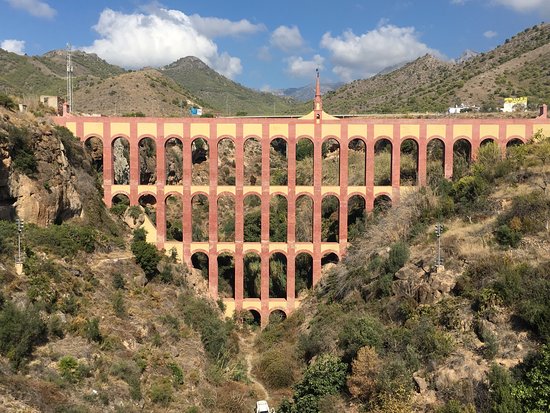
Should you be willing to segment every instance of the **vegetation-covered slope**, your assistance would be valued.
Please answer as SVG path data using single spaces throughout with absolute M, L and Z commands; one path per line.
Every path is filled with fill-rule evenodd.
M 368 217 L 366 233 L 356 239 L 346 258 L 329 273 L 297 312 L 279 325 L 270 325 L 257 341 L 258 356 L 255 370 L 274 394 L 289 397 L 279 405 L 279 412 L 464 412 L 544 412 L 549 408 L 550 369 L 549 362 L 550 316 L 547 303 L 550 298 L 549 262 L 548 258 L 550 203 L 548 192 L 550 138 L 537 134 L 534 143 L 512 149 L 507 159 L 501 160 L 498 148 L 491 145 L 482 148 L 476 163 L 452 182 L 440 180 L 404 199 L 401 205 L 385 214 Z M 433 266 L 436 251 L 434 224 L 443 222 L 442 249 L 445 268 Z
M 142 209 L 118 205 L 110 213 L 103 205 L 92 160 L 79 142 L 67 129 L 56 127 L 46 118 L 35 119 L 31 114 L 20 115 L 0 109 L 0 287 L 0 410 L 10 412 L 135 412 L 139 411 L 230 412 L 247 411 L 256 399 L 266 397 L 248 382 L 246 365 L 240 353 L 234 321 L 222 319 L 221 309 L 205 296 L 199 297 L 195 291 L 204 290 L 203 281 L 144 241 L 145 231 L 137 229 L 132 236 L 123 219 L 132 225 L 143 220 Z M 41 221 L 41 210 L 26 210 L 21 200 L 10 195 L 18 190 L 14 185 L 31 186 L 35 197 L 59 212 L 48 226 L 34 224 Z M 82 200 L 80 212 L 73 211 L 70 204 L 56 204 L 46 195 L 63 187 L 58 181 L 71 181 Z M 17 229 L 13 217 L 24 213 L 26 221 L 23 236 L 24 275 L 16 274 L 13 257 L 17 254 Z M 58 159 L 64 166 L 56 173 Z

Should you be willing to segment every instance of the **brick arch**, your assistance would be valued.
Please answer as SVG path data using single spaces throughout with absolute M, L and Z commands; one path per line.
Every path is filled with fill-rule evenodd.
M 155 147 L 157 147 L 159 143 L 160 142 L 156 142 L 161 138 L 158 138 L 150 134 L 142 134 L 137 137 L 136 141 L 138 145 L 145 139 L 150 139 L 155 143 Z M 162 142 L 163 144 L 165 143 L 163 142 Z
M 348 138 L 348 146 L 350 142 L 354 140 L 360 140 L 365 144 L 365 148 L 367 146 L 368 142 L 368 140 L 366 136 L 358 135 L 353 135 Z
M 287 146 L 288 146 L 289 142 L 289 138 L 288 137 L 284 135 L 277 134 L 275 135 L 271 135 L 269 138 L 269 144 L 271 145 L 272 142 L 277 139 L 282 139 L 286 142 Z M 287 152 L 288 150 L 288 148 L 287 147 Z
M 326 135 L 321 139 L 321 143 L 324 143 L 329 140 L 335 140 L 341 147 L 342 141 L 342 139 L 341 139 L 335 135 Z
M 154 192 L 149 189 L 147 189 L 143 191 L 139 191 L 137 195 L 138 197 L 139 198 L 143 196 L 148 195 L 155 197 L 158 203 L 157 197 L 157 193 Z
M 260 197 L 260 199 L 262 194 L 261 187 L 257 187 L 260 189 L 249 189 L 244 192 L 243 193 L 243 198 L 245 198 L 248 196 L 252 195 L 256 195 Z
M 191 199 L 197 195 L 203 195 L 208 198 L 209 196 L 210 195 L 206 192 L 202 190 L 197 190 L 193 192 L 192 191 L 190 195 Z
M 182 198 L 183 196 L 180 192 L 171 190 L 172 191 L 165 192 L 164 195 L 164 202 L 166 202 L 167 198 L 171 196 L 176 196 Z
M 512 141 L 517 140 L 521 141 L 524 144 L 529 140 L 525 138 L 518 135 L 512 135 L 508 137 L 504 141 L 506 145 Z
M 243 248 L 243 257 L 248 254 L 251 253 L 253 253 L 259 255 L 261 259 L 261 246 L 260 248 L 256 248 L 251 246 L 246 245 L 248 246 L 244 247 Z
M 375 146 L 378 142 L 382 140 L 386 140 L 390 142 L 393 149 L 394 143 L 392 139 L 392 138 L 387 135 L 379 135 L 373 139 L 373 146 Z
M 438 140 L 442 142 L 445 147 L 446 145 L 446 138 L 443 137 L 439 135 L 433 135 L 426 139 L 426 144 L 428 144 L 433 140 Z
M 400 147 L 406 140 L 413 140 L 420 148 L 420 139 L 418 136 L 410 135 L 405 135 L 407 136 L 400 137 L 399 142 Z
M 93 138 L 97 138 L 102 141 L 103 145 L 105 140 L 105 139 L 103 136 L 96 133 L 91 133 L 86 135 L 80 140 L 85 143 L 86 142 L 90 139 Z
M 490 140 L 496 143 L 498 140 L 498 138 L 492 135 L 484 135 L 484 136 L 480 138 L 480 145 L 484 143 L 483 142 Z

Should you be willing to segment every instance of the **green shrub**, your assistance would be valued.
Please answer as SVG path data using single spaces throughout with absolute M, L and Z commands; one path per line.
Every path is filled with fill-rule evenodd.
M 168 366 L 172 373 L 172 381 L 174 385 L 175 386 L 179 386 L 183 384 L 184 382 L 184 376 L 183 371 L 180 366 L 175 363 L 169 363 Z
M 142 397 L 140 383 L 140 377 L 143 370 L 139 366 L 137 363 L 127 361 L 123 360 L 115 363 L 111 366 L 110 373 L 114 376 L 119 378 L 125 381 L 129 386 L 130 397 L 134 400 L 141 400 Z
M 388 259 L 386 263 L 386 271 L 390 274 L 394 274 L 405 265 L 409 258 L 410 253 L 407 244 L 399 242 L 392 245 L 390 249 Z
M 547 412 L 550 405 L 550 346 L 544 344 L 538 353 L 528 359 L 520 366 L 522 370 L 521 380 L 514 389 L 513 393 L 523 407 L 524 411 L 530 413 L 538 413 Z
M 522 237 L 520 232 L 512 229 L 507 225 L 503 224 L 498 227 L 494 232 L 494 235 L 497 242 L 499 244 L 502 246 L 508 246 L 512 248 L 515 248 L 519 246 Z
M 134 240 L 131 245 L 131 249 L 135 259 L 136 263 L 141 267 L 145 274 L 150 281 L 158 272 L 157 266 L 161 259 L 160 253 L 154 245 L 150 244 L 143 240 Z
M 99 326 L 99 319 L 97 318 L 87 319 L 84 328 L 84 333 L 87 340 L 91 342 L 91 341 L 99 343 L 103 343 L 103 337 L 100 331 Z
M 120 318 L 124 318 L 127 315 L 124 301 L 124 297 L 121 291 L 117 291 L 114 295 L 112 300 L 113 310 L 116 316 Z
M 355 359 L 357 352 L 360 348 L 367 346 L 372 347 L 378 350 L 382 346 L 383 340 L 383 327 L 379 321 L 367 315 L 359 318 L 354 316 L 349 317 L 345 320 L 341 331 L 339 335 L 338 345 L 343 351 L 343 360 L 350 363 Z
M 494 364 L 488 374 L 489 388 L 489 395 L 490 413 L 518 413 L 522 411 L 522 407 L 518 399 L 513 395 L 515 382 L 510 374 L 504 367 Z
M 46 325 L 41 319 L 38 313 L 32 305 L 20 310 L 10 301 L 5 302 L 0 310 L 0 353 L 8 358 L 16 368 L 21 366 L 24 362 L 32 353 L 35 346 L 47 342 L 47 329 Z
M 65 380 L 71 383 L 75 383 L 79 381 L 81 377 L 79 373 L 79 363 L 74 357 L 70 356 L 64 356 L 59 360 L 58 364 L 58 368 L 60 372 L 61 377 Z
M 3 94 L 0 94 L 0 106 L 2 106 L 6 108 L 7 109 L 12 110 L 16 108 L 16 104 L 13 100 L 12 98 L 7 95 Z
M 114 273 L 113 276 L 112 280 L 112 284 L 115 289 L 124 289 L 125 287 L 125 281 L 123 276 L 119 273 Z
M 124 214 L 128 208 L 128 206 L 122 203 L 119 203 L 112 205 L 110 209 L 111 213 L 120 217 L 124 215 Z
M 150 390 L 150 397 L 152 402 L 166 407 L 171 403 L 173 396 L 173 390 L 169 380 L 164 378 L 153 383 Z
M 204 347 L 207 354 L 214 360 L 220 360 L 237 352 L 237 346 L 232 335 L 233 331 L 233 324 L 229 321 L 222 321 L 219 314 L 211 304 L 203 299 L 188 295 L 182 295 L 179 301 L 179 305 L 186 323 L 199 332 Z
M 260 356 L 257 368 L 257 374 L 268 387 L 275 389 L 279 389 L 286 388 L 293 384 L 294 380 L 294 375 L 293 373 L 296 362 L 289 354 L 291 351 L 287 346 L 276 346 L 266 351 L 262 352 Z
M 80 250 L 89 253 L 94 252 L 98 241 L 98 232 L 94 228 L 65 223 L 60 225 L 52 225 L 45 228 L 29 225 L 27 238 L 33 246 L 43 248 L 61 257 L 74 257 Z

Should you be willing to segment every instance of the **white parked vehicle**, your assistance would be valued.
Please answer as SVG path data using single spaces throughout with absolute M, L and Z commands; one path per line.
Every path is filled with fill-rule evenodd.
M 268 405 L 267 401 L 263 400 L 256 402 L 256 408 L 255 413 L 274 413 L 275 411 L 274 409 L 270 410 Z

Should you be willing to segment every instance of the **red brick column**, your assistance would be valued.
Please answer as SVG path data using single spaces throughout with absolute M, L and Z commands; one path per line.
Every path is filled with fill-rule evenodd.
M 339 249 L 341 257 L 345 253 L 347 246 L 348 227 L 347 223 L 348 215 L 348 184 L 349 180 L 348 174 L 349 156 L 348 127 L 347 123 L 341 124 L 340 140 L 339 138 L 340 146 L 340 160 L 339 164 L 340 168 L 339 181 L 340 186 L 339 203 Z
M 293 123 L 289 125 L 289 134 L 287 144 L 288 168 L 288 176 L 287 229 L 287 244 L 288 248 L 287 255 L 287 308 L 291 310 L 294 308 L 295 298 L 295 280 L 296 276 L 295 269 L 295 252 L 296 230 L 296 142 L 296 125 Z
M 109 121 L 103 121 L 103 135 L 102 139 L 103 145 L 103 180 L 104 198 L 104 202 L 109 209 L 112 205 L 112 189 L 111 187 L 113 183 L 113 161 L 112 148 L 111 125 Z
M 445 157 L 444 162 L 445 176 L 447 179 L 451 179 L 453 175 L 453 148 L 454 144 L 453 131 L 453 127 L 451 123 L 446 124 L 446 135 L 443 140 L 445 147 Z
M 157 121 L 157 135 L 155 140 L 156 152 L 156 183 L 157 203 L 156 207 L 157 209 L 156 213 L 157 243 L 158 248 L 160 249 L 164 248 L 164 243 L 166 240 L 166 215 L 165 192 L 165 166 L 166 162 L 165 157 L 165 150 L 164 127 L 162 121 Z
M 374 177 L 375 157 L 375 153 L 374 149 L 375 145 L 374 138 L 374 124 L 370 122 L 367 126 L 366 147 L 366 169 L 365 173 L 366 185 L 366 210 L 369 212 L 373 210 L 374 206 Z
M 418 147 L 417 170 L 417 184 L 420 186 L 425 186 L 427 181 L 427 126 L 426 122 L 422 122 L 420 126 L 420 130 L 418 142 Z
M 218 254 L 217 249 L 218 235 L 217 226 L 217 195 L 218 173 L 218 145 L 217 126 L 213 121 L 210 125 L 210 136 L 208 140 L 209 156 L 209 194 L 208 198 L 209 202 L 209 290 L 214 298 L 218 298 L 218 267 L 217 258 Z
M 322 182 L 322 137 L 321 126 L 319 123 L 315 123 L 313 140 L 314 148 L 314 170 L 313 219 L 313 285 L 316 285 L 321 276 L 321 216 L 322 194 L 321 190 Z
M 190 133 L 190 122 L 185 122 L 183 126 L 182 147 L 182 169 L 183 173 L 182 178 L 183 187 L 182 194 L 182 205 L 183 209 L 182 220 L 183 244 L 183 259 L 191 269 L 191 261 L 192 225 L 192 195 L 191 191 L 192 179 L 192 145 Z
M 261 191 L 261 250 L 260 254 L 261 260 L 261 320 L 262 326 L 268 325 L 269 307 L 269 230 L 270 198 L 270 146 L 269 125 L 265 122 L 262 126 L 261 146 L 262 148 L 262 168 Z
M 400 166 L 401 144 L 400 127 L 398 123 L 393 124 L 392 154 L 392 169 L 391 173 L 392 189 L 392 206 L 396 206 L 399 204 L 400 196 Z
M 243 126 L 240 122 L 236 127 L 235 148 L 235 160 L 236 166 L 235 195 L 235 255 L 234 259 L 235 265 L 235 303 L 237 312 L 242 310 L 244 282 L 244 257 L 243 253 L 244 231 L 244 198 L 243 194 L 244 176 L 244 151 Z
M 476 123 L 473 123 L 472 127 L 471 148 L 471 161 L 476 161 L 481 142 L 480 139 L 480 125 L 479 123 L 474 121 Z
M 506 125 L 504 122 L 500 122 L 502 123 L 499 123 L 499 128 L 498 145 L 501 151 L 501 154 L 504 158 L 506 155 Z
M 130 149 L 130 205 L 138 205 L 139 196 L 138 192 L 139 178 L 139 142 L 137 134 L 137 123 L 134 121 L 130 121 L 130 135 L 129 139 Z

